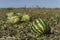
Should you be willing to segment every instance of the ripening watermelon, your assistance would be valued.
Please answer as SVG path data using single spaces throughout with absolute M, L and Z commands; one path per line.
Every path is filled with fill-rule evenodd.
M 38 19 L 37 19 L 34 21 L 33 21 L 31 29 L 31 31 L 37 33 L 41 34 L 45 34 L 50 32 L 50 28 L 47 23 L 47 22 L 40 18 Z
M 30 21 L 30 16 L 26 14 L 24 14 L 21 19 L 21 21 Z
M 12 16 L 12 18 L 11 16 L 9 20 L 8 18 L 8 22 L 13 23 L 11 24 L 19 23 L 20 22 L 20 18 L 17 16 Z
M 6 13 L 6 16 L 11 17 L 11 16 L 15 16 L 15 13 L 14 12 L 13 12 Z
M 15 14 L 21 18 L 23 15 L 23 13 L 17 13 Z

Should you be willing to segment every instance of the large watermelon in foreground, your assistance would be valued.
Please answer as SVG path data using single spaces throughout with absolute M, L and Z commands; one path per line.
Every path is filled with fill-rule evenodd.
M 31 30 L 32 31 L 36 33 L 42 34 L 46 34 L 50 32 L 50 28 L 47 23 L 47 22 L 40 18 L 39 19 L 35 19 L 37 20 L 33 21 L 32 25 Z

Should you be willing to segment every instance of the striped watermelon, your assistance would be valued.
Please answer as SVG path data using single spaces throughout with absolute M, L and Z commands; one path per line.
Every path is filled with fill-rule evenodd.
M 48 25 L 43 19 L 39 18 L 40 19 L 35 19 L 37 20 L 33 21 L 31 29 L 33 30 L 30 30 L 37 33 L 44 34 L 49 33 L 50 29 L 50 27 Z

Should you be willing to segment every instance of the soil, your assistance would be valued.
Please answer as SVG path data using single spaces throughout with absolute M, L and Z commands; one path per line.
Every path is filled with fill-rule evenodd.
M 58 8 L 0 8 L 0 40 L 60 40 L 60 9 Z M 30 29 L 31 31 L 31 27 L 32 21 L 33 21 L 38 18 L 42 18 L 47 21 L 47 22 L 49 25 L 51 29 L 51 33 L 46 35 L 41 35 L 34 33 L 31 32 Z M 31 21 L 27 22 L 21 22 L 18 24 L 13 24 L 7 23 L 7 19 L 6 14 L 7 13 L 10 12 L 21 13 L 25 13 L 29 15 L 30 15 L 32 20 Z

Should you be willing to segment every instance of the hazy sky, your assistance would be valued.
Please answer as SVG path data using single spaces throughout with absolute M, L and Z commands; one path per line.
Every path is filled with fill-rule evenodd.
M 49 8 L 54 7 L 59 7 L 60 9 L 60 0 L 0 0 L 0 6 L 1 8 L 10 7 L 24 7 L 26 4 L 26 7 L 36 7 L 38 5 L 40 7 L 51 7 Z

